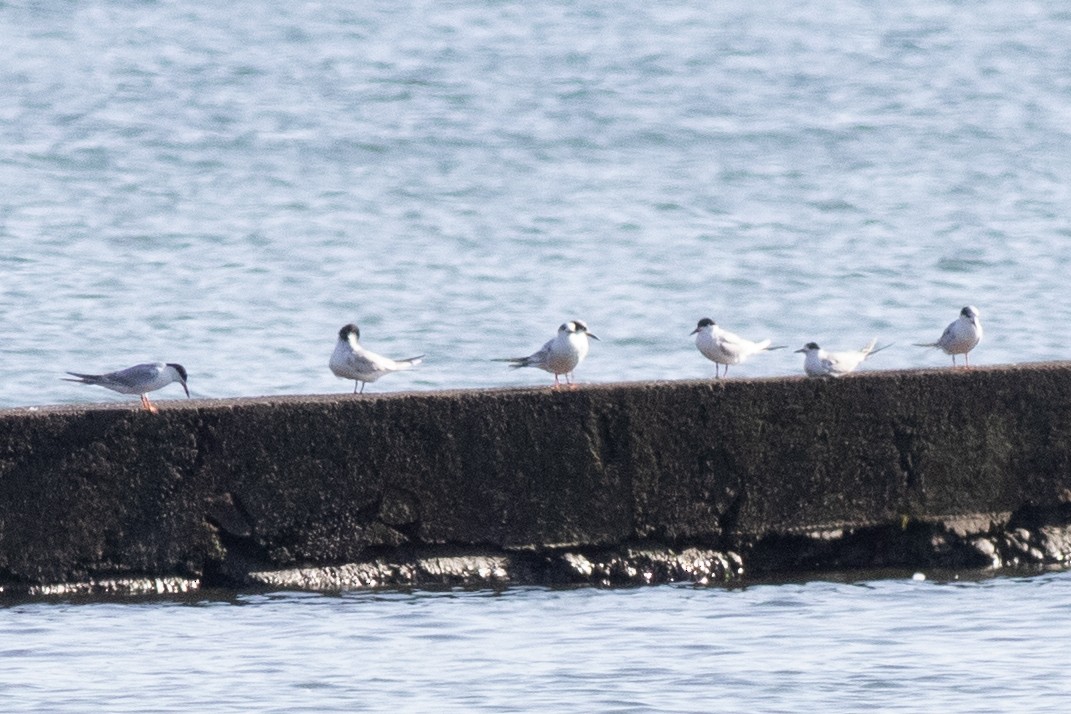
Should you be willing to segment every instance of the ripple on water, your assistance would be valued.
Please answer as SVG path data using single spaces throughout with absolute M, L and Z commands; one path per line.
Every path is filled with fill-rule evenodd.
M 1071 598 L 1071 573 L 1055 573 L 1029 578 L 994 578 L 968 582 L 929 580 L 818 581 L 725 588 L 671 586 L 615 590 L 516 588 L 498 592 L 474 591 L 321 594 L 285 592 L 243 595 L 200 593 L 182 598 L 142 599 L 130 604 L 91 601 L 27 603 L 0 609 L 0 641 L 19 642 L 0 677 L 10 701 L 64 710 L 81 709 L 133 710 L 149 699 L 160 709 L 210 705 L 226 710 L 304 707 L 310 694 L 327 695 L 336 707 L 393 708 L 399 706 L 529 711 L 561 708 L 583 696 L 593 711 L 694 709 L 696 702 L 731 702 L 736 711 L 797 710 L 801 706 L 841 709 L 867 705 L 910 710 L 921 701 L 955 712 L 1010 706 L 1036 712 L 1055 705 L 1070 692 L 1060 670 L 1067 634 L 1058 617 L 1041 633 L 1034 627 L 1036 607 L 1058 614 Z M 49 673 L 59 667 L 66 673 L 60 684 Z M 136 690 L 140 698 L 120 694 Z

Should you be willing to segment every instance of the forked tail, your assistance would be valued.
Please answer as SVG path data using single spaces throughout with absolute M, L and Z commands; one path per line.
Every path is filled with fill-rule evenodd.
M 866 353 L 867 357 L 886 349 L 895 343 L 890 343 L 880 347 L 874 348 L 877 343 L 877 339 L 875 336 L 862 351 Z
M 398 365 L 398 369 L 410 369 L 422 363 L 423 359 L 425 355 L 423 354 L 418 356 L 400 360 L 396 360 L 396 364 Z
M 64 381 L 69 381 L 77 383 L 90 384 L 100 384 L 100 379 L 98 375 L 82 374 L 81 373 L 67 372 L 67 374 L 72 375 L 76 379 L 66 378 L 60 378 Z

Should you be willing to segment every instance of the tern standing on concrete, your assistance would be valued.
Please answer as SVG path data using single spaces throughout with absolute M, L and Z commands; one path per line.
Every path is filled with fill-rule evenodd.
M 965 362 L 965 367 L 969 367 L 968 353 L 979 344 L 983 336 L 983 330 L 980 320 L 978 310 L 972 306 L 966 306 L 961 310 L 958 318 L 947 326 L 939 339 L 933 343 L 917 343 L 916 346 L 939 348 L 947 354 L 952 356 L 953 366 L 957 366 L 956 355 L 963 354 Z
M 144 408 L 153 413 L 157 413 L 158 409 L 148 398 L 147 393 L 161 388 L 174 382 L 180 383 L 189 398 L 190 394 L 187 385 L 188 374 L 181 364 L 156 362 L 140 364 L 119 371 L 96 375 L 67 372 L 76 379 L 62 378 L 68 381 L 101 386 L 123 394 L 139 395 Z
M 553 374 L 555 378 L 555 388 L 561 387 L 559 376 L 565 375 L 567 385 L 571 387 L 577 386 L 571 381 L 571 374 L 584 359 L 589 351 L 589 338 L 599 340 L 597 336 L 589 332 L 587 325 L 582 320 L 572 320 L 561 325 L 555 337 L 544 344 L 540 350 L 526 357 L 499 359 L 495 361 L 509 362 L 512 368 L 536 367 Z
M 770 346 L 772 340 L 768 339 L 758 342 L 753 342 L 721 328 L 716 322 L 709 318 L 702 318 L 691 334 L 696 335 L 695 344 L 699 351 L 716 364 L 716 379 L 718 375 L 719 365 L 724 365 L 726 376 L 729 365 L 741 364 L 752 356 L 761 352 L 782 349 L 786 346 Z
M 329 363 L 330 370 L 339 378 L 355 380 L 354 393 L 358 393 L 357 386 L 359 382 L 362 394 L 365 384 L 375 381 L 386 374 L 410 369 L 421 363 L 424 355 L 401 360 L 394 360 L 377 354 L 364 348 L 359 342 L 360 332 L 357 325 L 350 323 L 340 329 L 337 342 Z

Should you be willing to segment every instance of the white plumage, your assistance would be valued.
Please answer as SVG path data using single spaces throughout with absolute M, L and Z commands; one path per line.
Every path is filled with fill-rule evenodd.
M 888 345 L 875 349 L 877 338 L 870 340 L 868 345 L 857 351 L 827 352 L 813 342 L 807 344 L 795 353 L 804 353 L 804 372 L 811 377 L 839 377 L 852 372 L 864 361 L 872 355 L 888 347 Z
M 937 347 L 953 358 L 953 366 L 957 366 L 956 355 L 963 354 L 965 362 L 965 366 L 969 366 L 968 353 L 979 344 L 983 336 L 983 331 L 978 311 L 974 306 L 967 306 L 962 309 L 958 318 L 947 326 L 939 339 L 932 343 L 917 343 L 916 346 L 927 347 Z
M 410 369 L 422 362 L 423 355 L 401 360 L 394 360 L 377 354 L 364 348 L 359 342 L 360 332 L 358 327 L 351 323 L 342 327 L 338 334 L 338 340 L 329 362 L 330 369 L 339 378 L 355 380 L 354 393 L 358 393 L 357 385 L 360 384 L 361 394 L 366 383 L 372 382 L 389 373 Z
M 567 384 L 573 386 L 570 375 L 585 358 L 589 350 L 589 338 L 599 340 L 597 336 L 589 332 L 586 323 L 580 320 L 572 320 L 561 325 L 556 336 L 544 344 L 540 350 L 526 357 L 507 358 L 497 360 L 511 363 L 512 368 L 537 367 L 553 374 L 555 378 L 555 388 L 560 386 L 559 376 L 565 375 Z
M 771 346 L 771 339 L 766 339 L 758 342 L 750 341 L 720 327 L 711 318 L 702 318 L 691 334 L 696 335 L 695 344 L 699 351 L 716 364 L 716 377 L 718 377 L 719 365 L 724 365 L 724 372 L 727 376 L 728 366 L 741 364 L 754 355 L 764 351 L 783 349 L 783 345 Z

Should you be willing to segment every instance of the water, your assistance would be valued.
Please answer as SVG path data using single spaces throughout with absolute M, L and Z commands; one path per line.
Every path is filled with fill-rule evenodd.
M 370 386 L 372 392 L 549 383 L 546 374 L 483 361 L 537 349 L 566 318 L 579 317 L 603 338 L 577 376 L 591 382 L 712 376 L 687 334 L 706 315 L 737 331 L 797 347 L 812 339 L 831 348 L 857 348 L 874 335 L 897 344 L 869 368 L 944 366 L 949 358 L 910 344 L 934 339 L 967 302 L 980 307 L 988 336 L 973 358 L 984 364 L 1067 358 L 1062 331 L 1047 327 L 1071 319 L 1067 210 L 1071 202 L 1071 14 L 1062 3 L 910 2 L 887 8 L 861 3 L 520 3 L 465 0 L 368 8 L 350 3 L 34 2 L 0 2 L 0 113 L 0 407 L 123 398 L 59 381 L 64 370 L 106 370 L 153 358 L 185 364 L 195 396 L 214 397 L 347 391 L 325 368 L 339 326 L 355 319 L 369 347 L 398 357 L 427 352 L 423 368 Z M 735 375 L 799 374 L 802 357 L 784 351 L 758 357 Z
M 965 303 L 979 306 L 988 335 L 971 361 L 992 364 L 1068 358 L 1062 326 L 1071 322 L 1067 209 L 1071 202 L 1071 13 L 1062 2 L 849 2 L 412 2 L 370 7 L 360 3 L 54 2 L 0 1 L 0 407 L 122 399 L 116 395 L 59 381 L 64 370 L 105 371 L 152 358 L 182 362 L 195 397 L 348 392 L 325 368 L 339 326 L 357 320 L 369 347 L 398 357 L 427 352 L 426 365 L 368 387 L 373 392 L 550 383 L 547 375 L 484 361 L 533 351 L 567 318 L 583 318 L 601 338 L 577 376 L 587 382 L 705 377 L 714 373 L 687 336 L 704 315 L 755 338 L 850 349 L 876 335 L 897 345 L 876 357 L 870 369 L 944 366 L 948 358 L 909 345 L 934 339 Z M 1053 711 L 1066 703 L 1068 574 L 964 583 L 892 581 L 766 585 L 733 590 L 677 588 L 323 596 L 275 594 L 129 602 L 26 603 L 0 609 L 0 685 L 6 710 L 564 710 L 619 711 L 980 710 Z M 799 374 L 802 359 L 788 350 L 758 357 L 734 375 Z
M 610 590 L 511 589 L 500 593 L 476 592 L 323 595 L 273 594 L 137 603 L 30 603 L 0 609 L 0 687 L 7 711 L 203 711 L 230 712 L 379 711 L 796 712 L 800 711 L 963 712 L 992 711 L 1047 712 L 1062 710 L 1071 691 L 1066 672 L 1066 648 L 1070 635 L 1071 573 L 1023 579 L 999 578 L 971 582 L 892 580 L 793 583 L 732 589 L 671 586 Z

